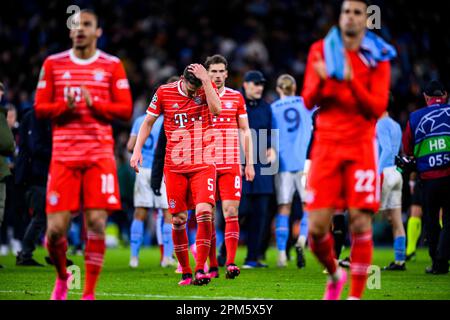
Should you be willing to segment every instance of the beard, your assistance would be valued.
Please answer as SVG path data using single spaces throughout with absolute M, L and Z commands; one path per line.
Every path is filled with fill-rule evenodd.
M 74 48 L 77 50 L 83 50 L 87 48 L 89 46 L 86 44 L 75 44 Z
M 192 91 L 191 90 L 187 90 L 187 95 L 192 98 L 193 97 L 195 96 L 196 92 L 196 90 Z
M 357 36 L 358 34 L 358 33 L 355 29 L 351 28 L 353 29 L 348 29 L 344 31 L 344 34 L 348 37 L 352 37 L 352 38 Z

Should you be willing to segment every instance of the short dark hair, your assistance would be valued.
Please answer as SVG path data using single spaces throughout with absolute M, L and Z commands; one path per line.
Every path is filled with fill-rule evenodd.
M 354 1 L 361 2 L 367 5 L 368 8 L 371 4 L 371 1 L 369 0 L 343 0 L 341 5 L 342 7 L 342 4 L 346 1 Z
M 180 79 L 178 75 L 174 75 L 170 77 L 166 80 L 166 84 L 175 82 L 179 80 Z
M 425 88 L 424 91 L 425 94 L 430 97 L 442 97 L 446 95 L 448 93 L 447 92 L 444 85 L 438 80 L 436 79 L 434 79 L 428 83 Z
M 87 13 L 93 15 L 95 19 L 97 24 L 97 28 L 100 28 L 100 23 L 99 18 L 95 11 L 89 8 L 85 8 L 85 9 L 80 10 L 80 14 L 83 13 Z
M 228 63 L 225 57 L 219 54 L 214 55 L 209 57 L 208 56 L 204 64 L 205 68 L 209 71 L 209 67 L 214 64 L 224 64 L 226 70 L 228 67 Z
M 201 87 L 202 83 L 193 73 L 188 70 L 189 66 L 187 66 L 184 71 L 183 74 L 184 79 L 190 83 L 197 87 Z

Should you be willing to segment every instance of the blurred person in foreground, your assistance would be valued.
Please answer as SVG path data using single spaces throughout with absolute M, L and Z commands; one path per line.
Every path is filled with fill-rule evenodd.
M 57 276 L 51 300 L 66 300 L 70 278 L 66 268 L 67 232 L 71 219 L 71 215 L 83 208 L 85 217 L 87 240 L 85 250 L 85 284 L 81 300 L 94 300 L 96 287 L 103 264 L 105 251 L 105 229 L 109 213 L 121 209 L 117 172 L 114 154 L 114 142 L 111 121 L 116 120 L 128 121 L 132 114 L 132 101 L 129 85 L 122 62 L 117 58 L 97 49 L 97 41 L 102 34 L 97 15 L 89 10 L 83 10 L 77 15 L 78 25 L 70 30 L 72 49 L 47 57 L 42 67 L 37 88 L 34 108 L 37 117 L 51 119 L 52 125 L 52 154 L 47 187 L 47 228 L 46 239 L 48 251 L 57 271 Z
M 380 192 L 375 145 L 375 130 L 376 122 L 387 109 L 389 96 L 391 67 L 390 60 L 396 56 L 396 50 L 373 33 L 367 30 L 368 2 L 360 0 L 344 0 L 342 4 L 338 27 L 333 27 L 327 36 L 313 44 L 309 53 L 302 94 L 307 108 L 311 109 L 318 105 L 321 109 L 317 117 L 315 138 L 311 153 L 311 166 L 307 184 L 307 209 L 310 214 L 309 232 L 311 249 L 321 264 L 325 266 L 329 275 L 324 296 L 324 300 L 339 300 L 347 280 L 347 272 L 339 266 L 335 256 L 333 238 L 330 229 L 334 213 L 338 210 L 349 209 L 349 228 L 352 236 L 351 253 L 351 284 L 348 299 L 354 300 L 361 299 L 366 285 L 367 272 L 372 260 L 373 247 L 372 232 L 372 216 L 379 209 Z

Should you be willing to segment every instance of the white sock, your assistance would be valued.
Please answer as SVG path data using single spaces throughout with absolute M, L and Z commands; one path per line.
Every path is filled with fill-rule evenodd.
M 297 241 L 297 245 L 301 247 L 303 249 L 304 249 L 306 244 L 307 238 L 305 236 L 301 235 L 300 235 Z

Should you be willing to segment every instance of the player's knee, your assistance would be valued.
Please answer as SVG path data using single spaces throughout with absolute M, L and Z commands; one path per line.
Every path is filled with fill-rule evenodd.
M 372 227 L 371 218 L 370 216 L 365 214 L 361 214 L 352 218 L 350 222 L 350 229 L 352 233 L 362 233 L 370 231 Z
M 196 206 L 196 215 L 200 213 L 209 213 L 207 214 L 212 215 L 213 208 L 211 204 L 207 203 L 201 203 Z
M 391 215 L 390 213 L 386 215 L 386 219 L 390 225 L 393 225 L 393 220 L 392 213 Z
M 96 219 L 90 219 L 87 223 L 87 229 L 90 231 L 95 233 L 96 234 L 104 234 L 106 226 L 106 221 L 103 221 L 105 220 L 98 218 L 94 218 Z
M 238 215 L 238 211 L 236 207 L 232 206 L 228 206 L 224 208 L 224 216 L 227 217 L 234 217 Z
M 308 231 L 311 237 L 318 239 L 322 238 L 328 234 L 330 229 L 328 225 L 317 223 L 319 222 L 314 222 L 310 221 L 309 224 Z
M 56 242 L 64 236 L 65 234 L 64 228 L 61 226 L 53 225 L 47 227 L 46 238 L 47 236 L 47 241 L 51 242 L 52 243 Z
M 165 215 L 167 214 L 164 214 L 164 223 L 168 224 L 172 223 L 172 216 L 169 214 Z
M 196 212 L 196 217 L 197 223 L 209 222 L 213 221 L 213 216 L 212 211 L 205 210 L 201 210 Z
M 289 215 L 291 211 L 291 205 L 289 204 L 283 204 L 278 206 L 278 213 L 281 215 Z
M 173 215 L 171 221 L 174 226 L 182 226 L 186 224 L 187 220 L 187 215 L 185 214 L 179 213 L 181 214 L 177 214 Z
M 330 221 L 325 215 L 311 214 L 309 217 L 308 223 L 308 227 L 309 233 L 312 237 L 317 238 L 321 238 L 323 237 L 330 232 Z
M 420 206 L 414 205 L 411 208 L 411 216 L 414 217 L 421 218 L 422 216 L 422 211 Z
M 145 221 L 147 212 L 147 209 L 143 208 L 136 208 L 135 211 L 134 215 L 134 219 L 141 221 Z

